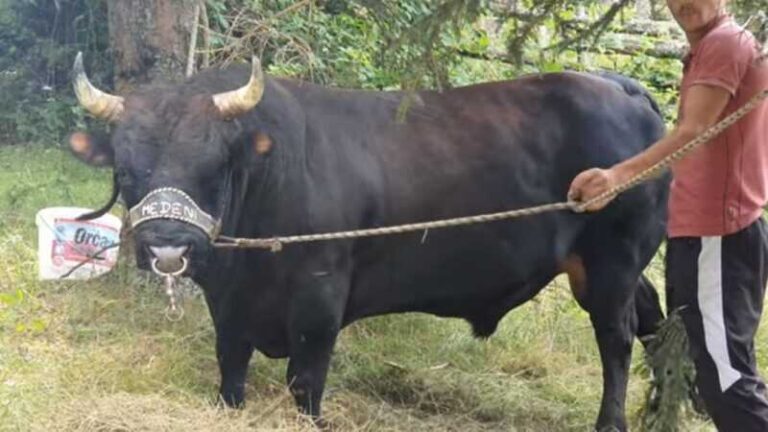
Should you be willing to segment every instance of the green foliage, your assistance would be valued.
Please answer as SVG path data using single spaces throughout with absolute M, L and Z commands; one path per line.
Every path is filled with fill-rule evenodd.
M 84 112 L 79 107 L 75 98 L 64 95 L 51 93 L 49 97 L 41 98 L 31 96 L 18 100 L 15 106 L 15 110 L 9 113 L 0 113 L 0 123 L 4 118 L 9 123 L 15 123 L 15 140 L 23 143 L 36 142 L 56 145 L 62 142 L 66 134 L 70 132 L 72 128 L 83 128 L 85 123 Z
M 631 18 L 630 1 L 622 0 L 609 7 L 599 0 L 558 0 L 501 2 L 481 0 L 206 0 L 209 30 L 204 48 L 214 64 L 222 64 L 260 54 L 271 73 L 296 77 L 328 85 L 352 88 L 385 89 L 443 88 L 483 81 L 512 78 L 525 73 L 609 69 L 628 74 L 648 86 L 660 101 L 669 122 L 675 120 L 675 95 L 681 67 L 675 59 L 657 59 L 640 49 L 634 56 L 612 52 L 611 34 L 622 31 L 624 23 Z M 92 80 L 105 88 L 112 88 L 105 0 L 0 0 L 0 93 L 0 142 L 58 142 L 67 130 L 83 122 L 82 111 L 68 109 L 72 102 L 68 81 L 73 53 L 83 49 Z M 768 0 L 732 0 L 730 6 L 742 22 L 752 17 L 750 27 L 758 33 L 766 30 L 765 12 Z M 641 45 L 649 50 L 667 36 L 643 35 Z M 488 30 L 493 26 L 502 28 L 497 35 Z
M 321 8 L 310 2 L 260 1 L 245 2 L 217 0 L 208 2 L 208 11 L 213 32 L 209 49 L 217 63 L 225 63 L 237 59 L 247 59 L 252 52 L 260 54 L 272 73 L 280 73 L 321 83 L 346 87 L 383 89 L 394 88 L 438 87 L 447 83 L 448 69 L 459 60 L 444 43 L 466 26 L 455 24 L 447 31 L 448 24 L 476 10 L 477 1 L 445 2 L 416 0 L 392 2 L 328 2 Z M 411 30 L 418 27 L 428 28 L 429 40 L 416 40 Z
M 650 89 L 660 102 L 669 123 L 676 118 L 676 91 L 681 70 L 680 62 L 674 59 L 659 59 L 643 53 L 668 36 L 638 35 L 643 43 L 635 55 L 619 54 L 605 47 L 598 37 L 609 32 L 621 32 L 624 20 L 632 19 L 630 11 L 621 9 L 622 2 L 612 8 L 590 1 L 552 0 L 544 2 L 520 1 L 518 9 L 500 8 L 499 3 L 463 0 L 448 1 L 396 0 L 382 2 L 339 0 L 319 3 L 257 0 L 244 3 L 233 0 L 214 0 L 207 3 L 213 35 L 208 49 L 215 63 L 245 60 L 254 52 L 260 54 L 272 74 L 292 76 L 324 84 L 351 88 L 390 89 L 443 88 L 492 80 L 509 79 L 527 73 L 557 72 L 564 70 L 613 70 L 632 76 Z
M 650 370 L 654 372 L 647 394 L 644 408 L 641 412 L 641 430 L 651 432 L 674 432 L 680 430 L 681 419 L 684 406 L 689 402 L 692 392 L 691 387 L 695 377 L 695 367 L 689 355 L 689 345 L 684 326 L 678 311 L 673 311 L 660 327 L 646 352 L 647 363 Z
M 632 14 L 620 8 L 609 8 L 596 1 L 567 0 L 519 1 L 514 9 L 500 7 L 505 3 L 479 0 L 302 0 L 207 0 L 208 31 L 203 48 L 214 65 L 248 59 L 253 52 L 259 54 L 271 73 L 347 88 L 390 89 L 444 88 L 484 81 L 514 78 L 525 73 L 607 69 L 626 73 L 650 87 L 663 104 L 668 121 L 673 121 L 679 63 L 673 60 L 660 60 L 641 54 L 630 56 L 602 52 L 598 37 L 609 31 L 621 31 L 622 21 Z M 75 51 L 84 50 L 91 79 L 103 88 L 110 88 L 111 72 L 106 23 L 105 0 L 18 1 L 0 0 L 0 91 L 6 96 L 0 100 L 0 142 L 59 142 L 66 132 L 84 123 L 83 112 L 76 108 L 67 79 Z M 646 35 L 644 42 L 651 46 L 657 39 Z M 497 34 L 489 30 L 496 25 L 501 29 Z
M 83 115 L 73 100 L 69 80 L 70 69 L 75 53 L 79 50 L 88 52 L 89 66 L 101 72 L 94 74 L 94 81 L 100 82 L 109 77 L 108 71 L 107 36 L 104 0 L 62 0 L 55 2 L 44 0 L 28 0 L 22 1 L 0 0 L 0 92 L 3 96 L 0 100 L 0 144 L 38 142 L 50 144 L 58 143 L 71 127 L 84 123 Z
M 768 11 L 768 0 L 729 0 L 729 7 L 734 13 L 740 22 L 750 22 L 749 28 L 758 36 L 761 41 L 765 41 L 768 37 Z

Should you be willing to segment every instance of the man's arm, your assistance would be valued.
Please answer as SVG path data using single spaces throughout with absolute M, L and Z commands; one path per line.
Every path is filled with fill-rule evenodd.
M 585 202 L 622 183 L 655 164 L 682 147 L 687 143 L 695 138 L 717 122 L 729 102 L 731 95 L 729 91 L 719 86 L 704 84 L 698 84 L 690 87 L 686 96 L 686 102 L 681 108 L 682 120 L 671 132 L 643 152 L 608 169 L 592 168 L 581 173 L 573 180 L 568 193 L 569 200 Z M 590 206 L 587 210 L 594 211 L 603 209 L 613 198 Z

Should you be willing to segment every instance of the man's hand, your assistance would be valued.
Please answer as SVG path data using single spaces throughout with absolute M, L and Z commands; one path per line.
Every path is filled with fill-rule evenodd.
M 574 178 L 569 189 L 568 196 L 569 201 L 586 202 L 594 198 L 618 185 L 619 181 L 617 173 L 612 169 L 602 169 L 594 168 L 582 172 Z M 591 205 L 584 210 L 591 211 L 597 211 L 602 209 L 615 198 L 615 194 Z

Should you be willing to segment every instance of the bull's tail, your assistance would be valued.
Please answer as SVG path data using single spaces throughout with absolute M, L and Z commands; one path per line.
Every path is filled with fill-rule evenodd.
M 663 119 L 663 115 L 658 104 L 648 90 L 641 85 L 635 80 L 630 78 L 613 72 L 605 71 L 601 71 L 596 73 L 600 77 L 619 86 L 624 92 L 633 97 L 640 96 L 644 97 L 647 101 L 652 109 L 659 117 Z

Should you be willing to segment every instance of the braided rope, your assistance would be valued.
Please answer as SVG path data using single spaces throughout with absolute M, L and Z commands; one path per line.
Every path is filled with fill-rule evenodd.
M 221 236 L 213 246 L 223 248 L 266 248 L 275 252 L 280 251 L 284 244 L 324 241 L 343 239 L 349 239 L 397 234 L 440 228 L 454 227 L 464 225 L 483 223 L 569 209 L 573 208 L 574 203 L 562 202 L 496 213 L 423 222 L 375 228 L 326 233 L 257 239 L 236 238 Z
M 768 98 L 768 88 L 758 93 L 743 106 L 667 157 L 623 183 L 585 202 L 566 201 L 495 213 L 391 226 L 326 233 L 255 239 L 221 236 L 213 243 L 216 248 L 264 248 L 278 253 L 286 244 L 361 238 L 388 235 L 482 223 L 542 214 L 550 212 L 569 210 L 576 212 L 582 212 L 593 205 L 609 199 L 655 176 L 661 171 L 699 146 L 715 137 L 757 107 L 764 99 Z

